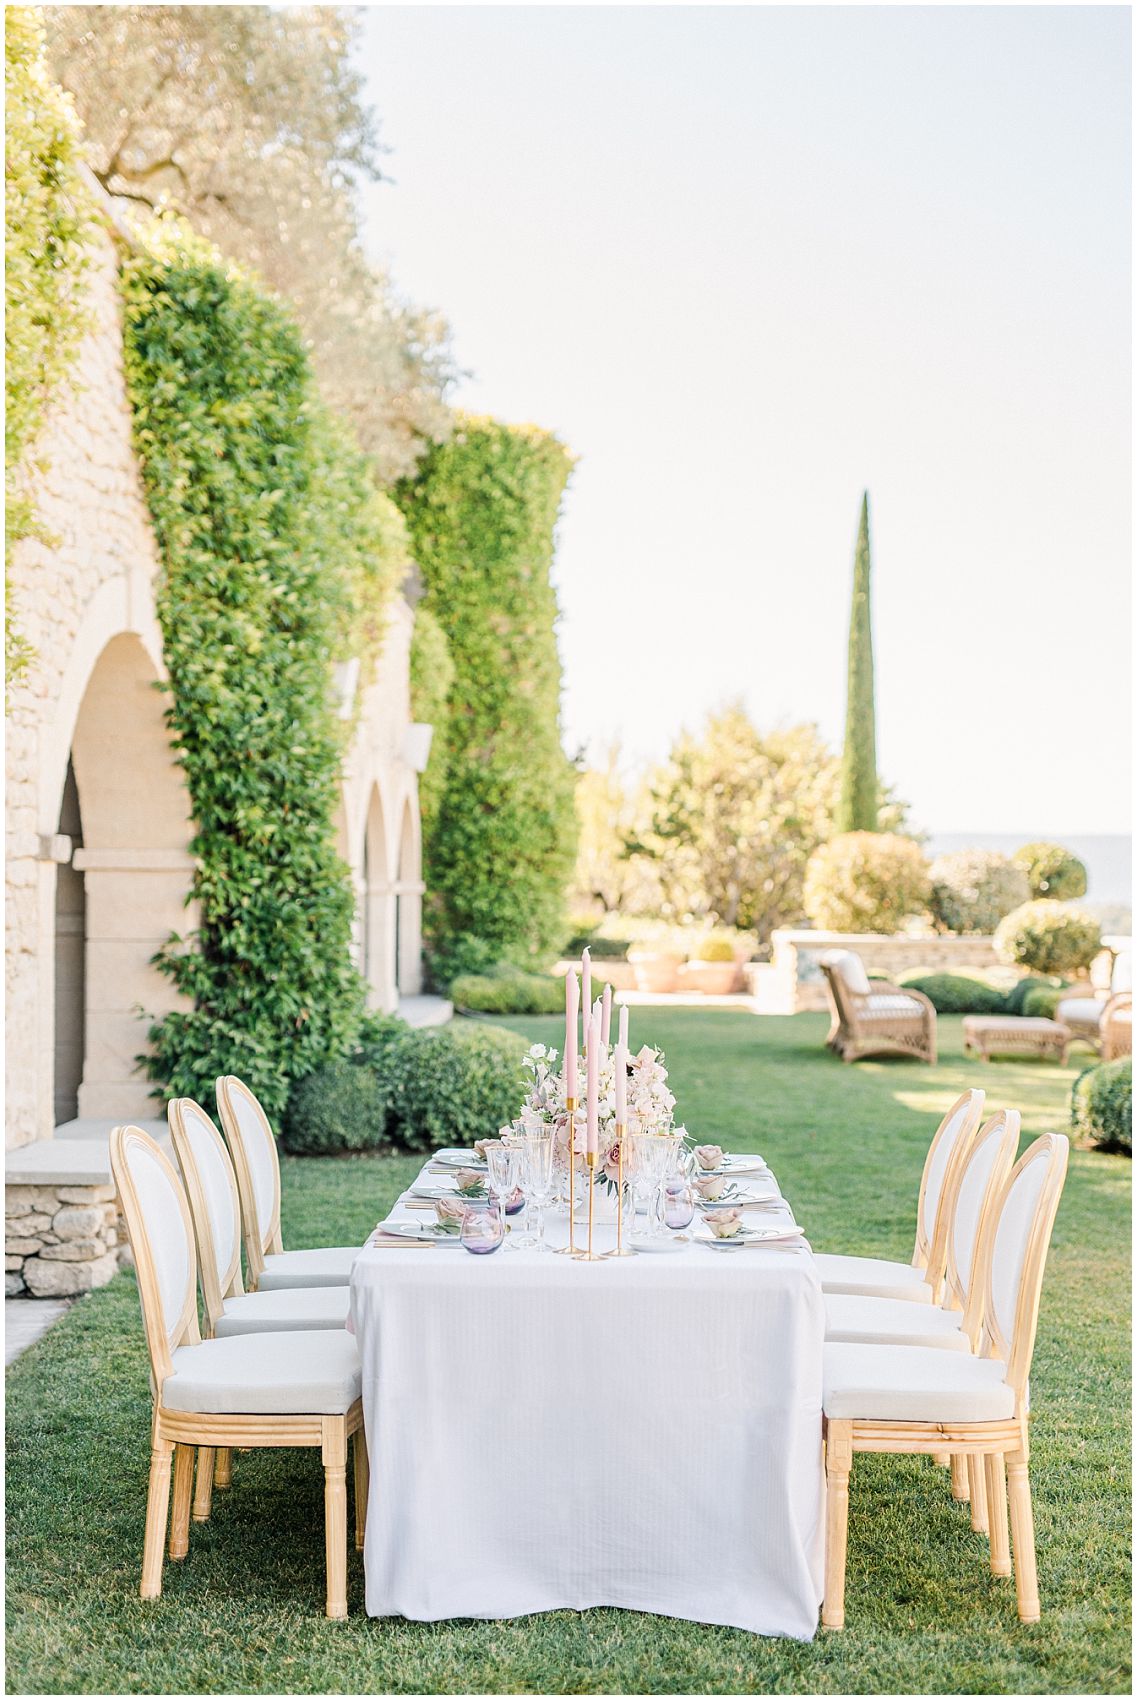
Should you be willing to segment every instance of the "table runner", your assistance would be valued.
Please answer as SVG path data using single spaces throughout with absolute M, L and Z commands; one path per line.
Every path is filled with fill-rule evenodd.
M 693 1246 L 684 1251 L 582 1265 L 558 1256 L 505 1250 L 475 1258 L 459 1247 L 364 1251 L 352 1269 L 351 1316 L 360 1348 L 371 1475 L 365 1550 L 367 1611 L 419 1620 L 508 1617 L 556 1608 L 620 1607 L 805 1639 L 815 1632 L 823 1581 L 824 1489 L 821 1449 L 821 1379 L 825 1307 L 808 1250 L 749 1249 L 721 1252 Z M 599 1248 L 612 1243 L 612 1228 L 597 1226 Z M 399 1204 L 391 1219 L 422 1221 Z

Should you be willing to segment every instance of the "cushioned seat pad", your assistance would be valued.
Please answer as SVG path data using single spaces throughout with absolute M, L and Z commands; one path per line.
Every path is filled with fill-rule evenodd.
M 947 1422 L 987 1422 L 1014 1416 L 1015 1395 L 1005 1380 L 1005 1365 L 998 1360 L 977 1358 L 965 1353 L 932 1348 L 836 1343 L 825 1345 L 823 1406 L 826 1417 L 886 1421 Z
M 174 1373 L 163 1383 L 161 1404 L 169 1410 L 216 1414 L 344 1414 L 361 1394 L 361 1368 L 355 1339 L 345 1331 L 279 1331 L 210 1340 L 199 1345 L 179 1347 L 172 1355 Z
M 815 1257 L 815 1266 L 824 1291 L 871 1295 L 921 1303 L 930 1303 L 932 1298 L 931 1287 L 919 1270 L 908 1264 L 890 1260 L 822 1253 Z
M 904 1344 L 930 1348 L 969 1351 L 970 1344 L 961 1327 L 962 1312 L 944 1310 L 938 1306 L 858 1294 L 825 1293 L 826 1340 L 865 1344 Z
M 359 1253 L 360 1247 L 323 1247 L 268 1255 L 265 1259 L 265 1269 L 258 1282 L 258 1290 L 264 1291 L 284 1288 L 344 1286 L 349 1285 L 351 1268 Z
M 342 1329 L 346 1326 L 350 1293 L 349 1286 L 331 1287 L 302 1287 L 274 1289 L 233 1297 L 225 1301 L 223 1314 L 218 1320 L 215 1331 L 219 1338 L 266 1331 Z
M 1099 1025 L 1104 1007 L 1103 1002 L 1090 998 L 1074 998 L 1060 1001 L 1057 1006 L 1056 1017 L 1060 1022 L 1070 1020 Z

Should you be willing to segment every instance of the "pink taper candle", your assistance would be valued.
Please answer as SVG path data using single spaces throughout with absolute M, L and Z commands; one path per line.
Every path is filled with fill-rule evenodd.
M 620 1010 L 618 1043 L 624 1050 L 627 1055 L 628 1047 L 628 1007 L 625 1003 Z
M 589 1030 L 587 1054 L 587 1151 L 595 1155 L 598 1151 L 598 1095 L 600 1036 L 600 1015 L 594 1011 Z
M 585 948 L 582 955 L 582 1009 L 584 1013 L 585 1030 L 583 1036 L 587 1043 L 587 1025 L 589 1021 L 592 1003 L 591 986 L 591 961 L 589 949 Z
M 626 1044 L 622 1038 L 615 1049 L 615 1120 L 618 1126 L 625 1127 L 627 1118 L 626 1106 L 627 1086 L 627 1072 L 628 1054 Z
M 566 1098 L 575 1100 L 577 1096 L 579 986 L 575 972 L 569 972 L 566 977 L 566 1029 L 564 1059 L 565 1091 Z
M 612 987 L 610 983 L 606 983 L 604 987 L 602 1007 L 601 1041 L 606 1048 L 610 1042 L 610 1031 L 612 1000 Z

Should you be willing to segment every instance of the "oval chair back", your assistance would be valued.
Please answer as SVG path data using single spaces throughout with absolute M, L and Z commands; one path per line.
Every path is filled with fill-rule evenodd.
M 982 1283 L 974 1279 L 981 1233 L 1000 1197 L 1016 1157 L 1021 1119 L 1016 1110 L 1000 1110 L 990 1117 L 977 1134 L 961 1173 L 948 1243 L 944 1301 L 946 1306 L 963 1312 L 963 1328 L 976 1351 L 981 1343 L 984 1292 Z
M 216 1081 L 216 1094 L 219 1113 L 236 1176 L 244 1235 L 247 1279 L 251 1290 L 255 1290 L 264 1271 L 266 1254 L 281 1253 L 280 1210 L 280 1173 L 275 1139 L 268 1118 L 253 1092 L 236 1076 L 224 1076 Z
M 110 1163 L 135 1265 L 155 1399 L 172 1371 L 172 1354 L 179 1346 L 200 1344 L 197 1304 L 197 1276 L 193 1229 L 185 1190 L 171 1163 L 154 1140 L 137 1126 L 125 1125 L 113 1128 L 110 1140 Z
M 200 1276 L 209 1336 L 214 1334 L 227 1298 L 244 1292 L 241 1274 L 241 1219 L 239 1197 L 233 1166 L 222 1137 L 206 1112 L 191 1098 L 174 1099 L 167 1110 L 170 1131 L 189 1202 L 197 1244 Z
M 984 1355 L 1002 1360 L 1007 1366 L 1007 1382 L 1014 1390 L 1020 1411 L 1024 1408 L 1037 1327 L 1045 1260 L 1068 1166 L 1069 1142 L 1065 1135 L 1050 1133 L 1040 1136 L 1023 1153 L 1012 1170 L 982 1240 L 978 1276 L 984 1283 Z
M 985 1095 L 981 1089 L 969 1089 L 960 1095 L 948 1109 L 931 1141 L 924 1165 L 918 1202 L 916 1238 L 912 1259 L 913 1266 L 926 1270 L 934 1301 L 940 1302 L 947 1260 L 947 1248 L 959 1183 L 981 1119 Z

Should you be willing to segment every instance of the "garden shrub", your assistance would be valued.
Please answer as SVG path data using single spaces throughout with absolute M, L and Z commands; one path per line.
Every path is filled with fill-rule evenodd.
M 350 1060 L 357 1065 L 374 1070 L 382 1087 L 386 1088 L 385 1072 L 390 1057 L 414 1030 L 406 1021 L 396 1015 L 370 1011 L 363 1017 L 354 1049 Z
M 607 937 L 598 932 L 574 934 L 568 941 L 564 949 L 564 956 L 573 959 L 580 958 L 584 949 L 588 948 L 592 959 L 626 960 L 631 941 L 625 938 Z
M 19 628 L 7 575 L 13 545 L 23 538 L 40 534 L 26 484 L 27 459 L 43 426 L 48 403 L 66 380 L 85 324 L 84 281 L 94 208 L 79 171 L 81 148 L 77 122 L 69 99 L 47 72 L 41 8 L 9 5 L 5 13 L 5 131 L 6 153 L 5 224 L 5 565 L 5 678 L 11 683 L 25 671 L 32 653 Z
M 445 633 L 454 667 L 443 790 L 424 838 L 425 926 L 433 957 L 432 972 L 440 984 L 477 966 L 454 960 L 454 946 L 471 938 L 486 942 L 492 958 L 535 959 L 555 948 L 563 933 L 563 901 L 575 854 L 574 772 L 561 746 L 559 717 L 561 669 L 556 640 L 557 601 L 550 579 L 554 526 L 572 459 L 555 437 L 532 426 L 514 427 L 487 418 L 459 417 L 452 438 L 429 449 L 416 476 L 397 490 L 426 587 L 423 603 Z
M 967 976 L 948 973 L 922 973 L 917 971 L 904 976 L 899 983 L 922 993 L 928 997 L 939 1014 L 1003 1014 L 1007 1008 L 1006 994 L 986 982 Z
M 1026 994 L 1023 1000 L 1022 1014 L 1029 1018 L 1055 1019 L 1057 1006 L 1060 1000 L 1068 994 L 1064 989 L 1051 986 L 1034 986 Z
M 1031 992 L 1036 989 L 1053 989 L 1055 981 L 1039 976 L 1025 976 L 1016 983 L 1006 995 L 1006 1012 L 1019 1017 L 1025 1013 L 1025 1003 Z
M 1100 925 L 1093 916 L 1068 904 L 1049 899 L 1037 899 L 1022 905 L 1000 922 L 995 934 L 995 950 L 1002 960 L 1032 969 L 1043 975 L 1063 975 L 1087 968 L 1101 947 Z
M 445 993 L 456 978 L 468 975 L 488 975 L 493 973 L 500 958 L 500 952 L 494 945 L 473 934 L 460 934 L 427 941 L 426 970 L 431 987 Z
M 1125 1057 L 1111 1062 L 1092 1066 L 1081 1074 L 1073 1085 L 1071 1105 L 1073 1129 L 1079 1136 L 1092 1139 L 1100 1145 L 1130 1153 L 1132 1149 L 1132 1057 Z
M 1029 900 L 1031 893 L 1026 874 L 1006 857 L 996 852 L 979 850 L 965 850 L 937 858 L 930 867 L 932 914 L 938 925 L 946 932 L 970 934 L 990 934 L 1005 915 Z
M 480 1023 L 460 1024 L 431 1029 L 411 1029 L 388 1054 L 386 1065 L 391 1098 L 390 1138 L 406 1150 L 427 1150 L 443 1145 L 465 1146 L 482 1137 L 492 1137 L 517 1114 L 523 1091 L 521 1061 L 525 1048 L 524 1040 L 508 1031 Z
M 291 1090 L 282 1132 L 282 1145 L 295 1155 L 323 1155 L 380 1150 L 386 1147 L 389 1096 L 375 1070 L 338 1059 L 297 1082 Z
M 1023 873 L 1029 884 L 1031 897 L 1059 900 L 1077 899 L 1085 895 L 1087 888 L 1087 872 L 1083 863 L 1071 852 L 1056 843 L 1040 841 L 1023 846 L 1013 854 L 1012 861 Z
M 143 485 L 164 564 L 157 600 L 170 679 L 169 719 L 196 821 L 193 895 L 200 907 L 200 927 L 192 939 L 173 938 L 156 961 L 194 1007 L 165 1015 L 149 1030 L 153 1051 L 143 1064 L 167 1094 L 206 1097 L 218 1073 L 239 1072 L 275 1117 L 284 1111 L 291 1083 L 348 1051 L 358 1034 L 366 988 L 350 957 L 355 894 L 334 843 L 333 815 L 345 728 L 335 717 L 329 669 L 348 652 L 371 658 L 381 636 L 384 604 L 406 561 L 406 530 L 348 436 L 320 409 L 302 339 L 287 311 L 190 234 L 162 227 L 124 262 L 125 362 Z
M 735 944 L 729 937 L 711 935 L 701 942 L 694 953 L 693 960 L 715 963 L 734 962 L 736 953 Z
M 930 891 L 926 858 L 915 840 L 893 834 L 856 832 L 839 835 L 815 849 L 806 866 L 803 901 L 807 915 L 817 928 L 843 933 L 895 933 L 909 917 L 926 909 Z
M 562 979 L 516 971 L 500 972 L 490 975 L 465 975 L 456 977 L 451 983 L 449 994 L 456 1008 L 482 1013 L 501 1014 L 557 1014 L 563 1012 L 565 1005 L 565 985 Z

